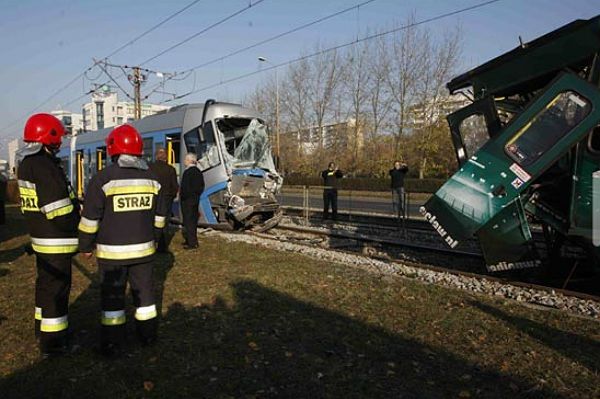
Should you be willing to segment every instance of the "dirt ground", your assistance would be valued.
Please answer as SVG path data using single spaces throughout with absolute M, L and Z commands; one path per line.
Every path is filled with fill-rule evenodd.
M 40 361 L 33 331 L 34 258 L 23 253 L 27 240 L 17 208 L 9 208 L 9 222 L 0 228 L 0 398 L 85 397 L 116 398 L 168 397 L 221 398 L 258 398 L 269 397 L 310 398 L 438 398 L 600 397 L 600 323 L 595 320 L 573 317 L 557 311 L 538 309 L 402 279 L 383 278 L 336 264 L 321 262 L 297 255 L 224 242 L 212 237 L 202 237 L 198 251 L 182 251 L 179 234 L 171 243 L 172 253 L 156 257 L 156 289 L 161 310 L 160 339 L 156 346 L 142 349 L 130 328 L 127 355 L 108 361 L 95 352 L 99 322 L 99 282 L 95 262 L 76 258 L 74 263 L 70 318 L 73 353 L 63 358 Z M 130 307 L 128 317 L 129 328 L 133 319 Z

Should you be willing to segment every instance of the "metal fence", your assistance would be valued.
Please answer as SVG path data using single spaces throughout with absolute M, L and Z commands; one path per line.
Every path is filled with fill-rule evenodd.
M 400 219 L 418 217 L 419 215 L 418 209 L 425 201 L 423 194 L 405 192 L 403 201 L 405 205 L 402 212 L 394 211 L 392 191 L 384 192 L 373 192 L 353 190 L 339 189 L 337 202 L 339 215 L 350 220 L 354 217 L 360 216 L 373 215 L 392 217 L 396 217 Z M 301 212 L 303 217 L 307 220 L 312 216 L 322 216 L 324 205 L 324 192 L 327 186 L 285 186 L 277 198 L 284 207 L 293 209 Z

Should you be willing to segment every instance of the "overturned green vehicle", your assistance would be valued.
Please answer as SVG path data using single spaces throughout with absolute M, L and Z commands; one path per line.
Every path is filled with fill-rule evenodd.
M 600 15 L 588 20 L 578 20 L 504 54 L 457 77 L 447 84 L 450 94 L 461 93 L 472 96 L 472 103 L 447 116 L 459 166 L 459 170 L 440 188 L 420 210 L 449 246 L 456 247 L 464 240 L 476 236 L 479 241 L 489 271 L 530 268 L 561 257 L 566 243 L 579 248 L 591 265 L 598 267 L 600 256 L 600 124 Z M 532 225 L 541 226 L 543 232 L 543 249 L 532 237 Z

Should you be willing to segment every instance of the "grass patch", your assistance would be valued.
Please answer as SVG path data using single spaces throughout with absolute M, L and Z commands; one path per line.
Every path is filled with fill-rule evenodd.
M 538 311 L 510 302 L 493 300 L 458 291 L 400 279 L 382 278 L 357 270 L 305 257 L 204 237 L 197 252 L 180 251 L 181 241 L 177 236 L 172 245 L 173 254 L 157 257 L 156 277 L 162 312 L 159 344 L 146 350 L 138 346 L 131 330 L 128 356 L 108 362 L 95 354 L 99 311 L 99 293 L 95 264 L 78 258 L 74 272 L 70 321 L 77 350 L 69 357 L 43 362 L 39 361 L 33 331 L 34 260 L 21 252 L 25 240 L 16 214 L 12 211 L 9 229 L 4 229 L 0 249 L 0 394 L 2 398 L 47 397 L 208 397 L 213 398 L 254 397 L 499 397 L 562 397 L 587 398 L 600 396 L 600 323 L 554 311 Z

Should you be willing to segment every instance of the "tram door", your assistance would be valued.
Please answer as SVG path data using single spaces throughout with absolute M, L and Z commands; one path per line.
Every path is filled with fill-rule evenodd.
M 175 168 L 177 175 L 179 180 L 181 176 L 181 141 L 180 134 L 172 134 L 166 136 L 166 146 L 165 146 L 167 153 L 167 163 Z

